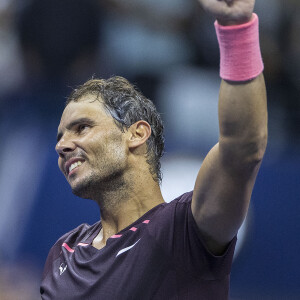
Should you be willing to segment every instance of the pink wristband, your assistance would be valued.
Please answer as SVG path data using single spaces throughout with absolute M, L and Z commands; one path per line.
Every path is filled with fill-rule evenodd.
M 258 76 L 263 71 L 264 67 L 261 55 L 259 41 L 259 35 L 258 26 L 259 28 L 258 16 L 253 12 L 253 17 L 248 23 L 237 25 L 227 26 L 223 26 L 215 22 L 215 27 L 219 44 L 220 52 L 220 78 L 231 81 L 245 81 L 250 80 Z

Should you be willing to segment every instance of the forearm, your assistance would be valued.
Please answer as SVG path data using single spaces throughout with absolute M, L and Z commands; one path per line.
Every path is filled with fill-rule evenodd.
M 230 163 L 232 168 L 244 168 L 244 164 L 250 164 L 254 165 L 262 159 L 267 143 L 267 106 L 265 84 L 263 74 L 250 81 L 234 83 L 222 80 L 220 91 L 219 108 L 220 138 L 219 143 L 221 157 L 225 162 Z
M 219 19 L 215 24 L 216 30 L 220 48 L 220 75 L 223 79 L 220 89 L 219 106 L 220 142 L 219 140 L 220 152 L 220 156 L 224 163 L 230 162 L 230 168 L 235 171 L 238 168 L 245 169 L 245 164 L 249 164 L 254 165 L 261 161 L 265 150 L 267 138 L 267 109 L 265 85 L 262 73 L 263 69 L 263 64 L 260 51 L 259 40 L 259 32 L 258 28 L 259 24 L 257 15 L 253 14 L 246 23 L 232 24 L 234 26 L 219 26 Z

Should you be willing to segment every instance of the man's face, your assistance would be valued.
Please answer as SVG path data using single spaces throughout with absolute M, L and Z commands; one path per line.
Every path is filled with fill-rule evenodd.
M 62 172 L 71 186 L 73 193 L 78 196 L 85 198 L 93 198 L 95 193 L 101 189 L 101 184 L 112 182 L 121 177 L 125 169 L 127 160 L 127 151 L 125 139 L 126 134 L 122 133 L 115 123 L 113 118 L 106 113 L 102 103 L 95 101 L 95 96 L 88 95 L 83 97 L 77 102 L 72 102 L 68 104 L 63 113 L 58 129 L 58 141 L 56 146 L 56 150 L 59 155 L 58 162 L 59 167 Z

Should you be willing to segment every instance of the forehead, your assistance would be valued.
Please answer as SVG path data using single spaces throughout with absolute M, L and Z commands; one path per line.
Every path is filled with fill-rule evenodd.
M 98 121 L 112 119 L 112 117 L 107 113 L 100 98 L 99 100 L 93 95 L 86 95 L 79 99 L 75 102 L 73 101 L 68 104 L 65 108 L 63 112 L 59 126 L 59 128 L 67 127 L 68 123 L 69 123 L 77 119 L 84 118 L 89 118 L 94 121 Z

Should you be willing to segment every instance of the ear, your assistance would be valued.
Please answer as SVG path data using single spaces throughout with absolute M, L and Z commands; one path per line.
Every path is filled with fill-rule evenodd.
M 129 148 L 136 148 L 146 143 L 151 134 L 151 127 L 148 122 L 144 121 L 145 120 L 140 120 L 133 124 L 132 124 L 128 130 L 129 134 L 128 144 Z

